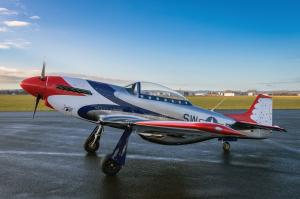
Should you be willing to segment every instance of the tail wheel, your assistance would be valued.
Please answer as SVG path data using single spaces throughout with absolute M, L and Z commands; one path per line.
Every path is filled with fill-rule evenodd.
M 122 166 L 123 165 L 118 164 L 115 160 L 112 159 L 110 155 L 109 155 L 105 157 L 104 158 L 102 162 L 102 170 L 105 174 L 110 176 L 114 176 L 121 170 Z
M 226 142 L 223 143 L 223 148 L 224 152 L 229 152 L 230 150 L 230 143 L 226 141 Z

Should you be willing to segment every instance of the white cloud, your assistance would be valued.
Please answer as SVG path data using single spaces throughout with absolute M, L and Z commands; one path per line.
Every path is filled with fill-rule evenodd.
M 40 19 L 40 17 L 36 15 L 34 16 L 28 17 L 31 19 L 36 20 Z
M 5 27 L 0 27 L 0 32 L 7 32 L 9 30 Z
M 15 40 L 9 40 L 1 42 L 0 43 L 0 49 L 10 49 L 15 48 L 22 49 L 27 47 L 32 43 L 30 42 L 22 39 L 19 39 Z
M 0 74 L 3 75 L 7 75 L 19 77 L 26 77 L 31 75 L 32 76 L 37 75 L 41 72 L 36 69 L 29 69 L 23 70 L 15 68 L 4 66 L 0 66 Z
M 12 67 L 4 66 L 0 66 L 0 89 L 4 89 L 5 85 L 11 84 L 14 88 L 18 88 L 18 85 L 23 79 L 34 76 L 39 76 L 41 72 L 42 68 L 42 63 L 39 68 L 32 68 L 20 69 Z M 46 68 L 46 75 L 56 75 L 74 77 L 86 79 L 90 79 L 101 82 L 115 84 L 124 86 L 132 82 L 132 81 L 116 79 L 105 78 L 97 76 L 93 76 L 80 74 L 66 73 L 55 73 L 47 72 L 47 66 Z
M 23 27 L 31 25 L 31 23 L 23 21 L 18 21 L 14 20 L 12 21 L 4 21 L 3 23 L 9 27 Z
M 0 42 L 0 49 L 9 49 L 12 47 L 4 42 Z
M 4 66 L 0 66 L 0 83 L 5 84 L 9 84 L 13 83 L 17 84 L 24 79 L 28 77 L 35 76 L 39 75 L 40 71 L 32 69 L 28 69 L 24 70 L 8 67 Z
M 18 13 L 16 11 L 10 10 L 6 8 L 0 7 L 0 15 L 17 15 Z

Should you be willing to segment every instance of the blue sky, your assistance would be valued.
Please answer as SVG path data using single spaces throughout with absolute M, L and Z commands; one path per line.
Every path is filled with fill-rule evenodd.
M 216 90 L 233 89 L 240 90 L 255 89 L 266 90 L 279 89 L 300 90 L 300 1 L 256 1 L 252 0 L 234 1 L 156 1 L 152 0 L 134 1 L 98 1 L 46 0 L 38 1 L 30 0 L 18 1 L 0 0 L 0 88 L 15 88 L 23 77 L 36 73 L 40 70 L 42 61 L 46 59 L 48 73 L 72 73 L 114 79 L 151 81 L 161 83 L 176 89 L 212 89 Z

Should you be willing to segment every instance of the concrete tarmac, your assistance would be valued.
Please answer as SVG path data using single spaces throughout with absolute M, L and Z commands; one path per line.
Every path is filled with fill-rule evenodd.
M 274 123 L 286 128 L 288 133 L 275 132 L 271 138 L 266 140 L 241 140 L 231 143 L 231 151 L 228 155 L 223 153 L 221 143 L 215 140 L 184 146 L 163 146 L 146 142 L 136 135 L 132 135 L 129 142 L 126 165 L 116 177 L 107 177 L 101 172 L 100 163 L 102 157 L 106 154 L 111 153 L 122 132 L 111 128 L 106 128 L 101 141 L 100 151 L 95 155 L 86 155 L 83 146 L 84 141 L 94 127 L 93 124 L 66 116 L 55 112 L 38 112 L 35 119 L 31 120 L 32 114 L 19 112 L 0 113 L 0 198 L 144 198 L 264 198 L 300 198 L 300 110 L 279 110 L 274 112 Z

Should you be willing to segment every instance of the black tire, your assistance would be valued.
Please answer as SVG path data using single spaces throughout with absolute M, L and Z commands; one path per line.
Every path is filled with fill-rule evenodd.
M 84 149 L 89 153 L 94 153 L 98 150 L 100 145 L 99 142 L 99 138 L 93 143 L 95 144 L 92 144 L 94 139 L 94 134 L 92 133 L 86 140 L 86 142 L 84 144 Z
M 223 144 L 223 148 L 224 152 L 229 152 L 230 150 L 230 143 L 228 142 L 224 142 Z
M 110 155 L 106 155 L 102 161 L 102 169 L 103 173 L 104 173 L 109 176 L 114 176 L 121 170 L 122 166 L 123 165 L 118 164 L 115 160 L 112 159 Z

